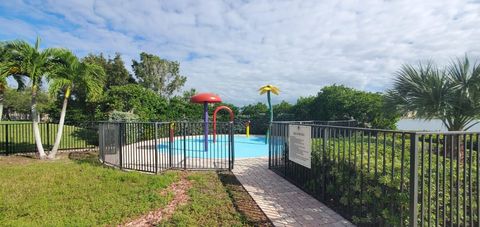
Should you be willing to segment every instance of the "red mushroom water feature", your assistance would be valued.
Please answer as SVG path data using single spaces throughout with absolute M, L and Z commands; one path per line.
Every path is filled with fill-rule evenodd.
M 205 151 L 208 151 L 208 103 L 217 103 L 222 101 L 220 97 L 218 95 L 211 93 L 201 93 L 191 97 L 190 102 L 195 103 L 203 103 L 204 105 L 204 145 Z

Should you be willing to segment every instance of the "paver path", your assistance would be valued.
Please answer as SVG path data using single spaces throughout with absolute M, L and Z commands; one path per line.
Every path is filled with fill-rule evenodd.
M 354 226 L 351 223 L 325 205 L 303 191 L 278 175 L 268 169 L 268 158 L 253 158 L 251 159 L 236 159 L 233 172 L 238 179 L 275 226 Z

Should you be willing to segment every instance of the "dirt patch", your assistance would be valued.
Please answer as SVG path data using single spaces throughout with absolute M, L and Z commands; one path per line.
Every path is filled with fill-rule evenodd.
M 187 203 L 189 199 L 189 197 L 187 193 L 189 188 L 192 186 L 190 181 L 188 181 L 186 172 L 182 172 L 180 180 L 172 184 L 167 188 L 160 193 L 164 195 L 172 191 L 174 199 L 165 207 L 154 211 L 149 212 L 149 213 L 138 218 L 130 222 L 118 226 L 154 226 L 162 221 L 162 220 L 170 218 L 174 212 L 176 208 Z
M 98 158 L 98 153 L 93 150 L 84 150 L 79 151 L 73 150 L 68 150 L 59 152 L 53 160 L 48 159 L 44 160 L 40 160 L 37 153 L 14 154 L 9 156 L 0 156 L 0 164 L 11 165 L 19 165 L 32 163 L 39 162 L 44 162 L 42 163 L 61 160 L 64 161 L 69 159 L 75 161 L 80 162 L 99 163 Z
M 0 164 L 11 165 L 19 165 L 26 164 L 34 162 L 38 160 L 34 155 L 13 155 L 11 156 L 0 156 Z
M 229 172 L 219 172 L 218 174 L 219 178 L 226 189 L 233 202 L 234 205 L 237 210 L 243 217 L 246 224 L 254 226 L 274 226 L 271 222 L 238 180 L 233 173 Z

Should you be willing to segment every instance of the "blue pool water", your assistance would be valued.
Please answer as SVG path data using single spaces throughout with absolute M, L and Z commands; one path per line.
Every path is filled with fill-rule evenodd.
M 245 136 L 236 135 L 234 139 L 235 152 L 235 156 L 239 158 L 254 157 L 267 157 L 268 155 L 268 144 L 265 143 L 265 136 L 251 136 L 248 138 Z
M 176 138 L 172 144 L 171 143 L 173 155 L 183 155 L 184 149 L 184 144 L 186 147 L 186 153 L 187 157 L 202 158 L 223 158 L 228 157 L 229 153 L 228 151 L 227 138 L 225 135 L 218 135 L 216 143 L 213 143 L 213 138 L 209 135 L 208 142 L 209 150 L 204 152 L 204 140 L 203 136 L 187 137 L 186 140 Z M 268 157 L 268 144 L 265 144 L 265 136 L 251 136 L 247 138 L 245 135 L 234 135 L 234 146 L 235 158 Z M 159 144 L 159 152 L 168 152 L 170 144 L 166 141 Z

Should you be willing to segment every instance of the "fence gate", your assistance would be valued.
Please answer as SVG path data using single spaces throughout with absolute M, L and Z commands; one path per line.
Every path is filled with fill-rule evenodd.
M 101 159 L 106 163 L 116 166 L 120 164 L 119 155 L 119 146 L 120 148 L 119 139 L 119 124 L 113 124 L 105 123 L 99 125 L 99 139 L 101 154 Z
M 99 147 L 101 160 L 106 164 L 115 166 L 122 169 L 128 169 L 146 172 L 157 173 L 167 169 L 232 169 L 234 164 L 233 127 L 233 123 L 217 122 L 215 141 L 213 137 L 213 125 L 209 123 L 209 130 L 208 141 L 204 139 L 204 123 L 174 122 L 130 123 L 120 122 L 112 123 L 100 123 L 99 132 Z M 206 141 L 208 149 L 204 149 Z

